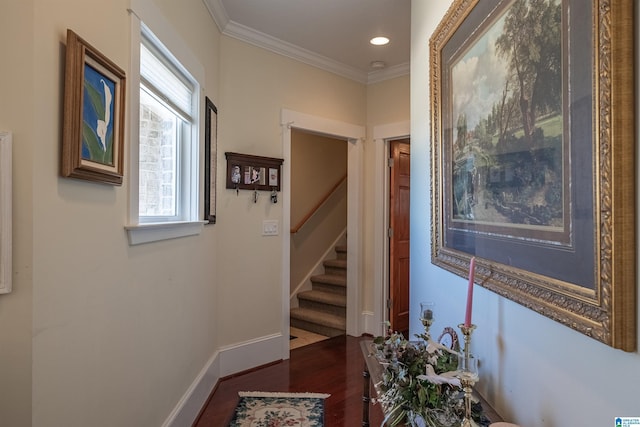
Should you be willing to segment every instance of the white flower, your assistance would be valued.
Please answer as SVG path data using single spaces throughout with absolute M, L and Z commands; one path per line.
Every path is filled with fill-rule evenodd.
M 102 78 L 101 83 L 103 84 L 105 99 L 105 115 L 104 120 L 97 119 L 96 132 L 100 140 L 102 146 L 102 150 L 106 152 L 106 135 L 108 127 L 110 123 L 110 111 L 112 99 L 112 94 L 110 89 L 106 83 Z
M 459 378 L 455 378 L 455 371 L 446 372 L 439 375 L 435 373 L 434 367 L 430 364 L 426 364 L 425 375 L 420 375 L 416 377 L 421 380 L 426 380 L 434 384 L 449 384 L 457 387 L 461 386 Z

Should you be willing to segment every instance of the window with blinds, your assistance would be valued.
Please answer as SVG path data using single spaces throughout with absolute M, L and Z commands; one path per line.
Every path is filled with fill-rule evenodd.
M 148 30 L 142 32 L 140 48 L 140 98 L 139 149 L 139 219 L 140 223 L 151 222 L 182 221 L 193 220 L 192 198 L 198 198 L 191 187 L 193 173 L 192 150 L 197 150 L 197 125 L 197 85 L 177 60 L 162 45 Z

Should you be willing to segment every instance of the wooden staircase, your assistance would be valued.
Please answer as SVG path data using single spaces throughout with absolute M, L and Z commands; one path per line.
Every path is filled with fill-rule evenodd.
M 290 324 L 294 327 L 330 337 L 346 334 L 346 310 L 347 296 L 346 292 L 347 252 L 346 246 L 335 246 L 336 259 L 326 260 L 323 264 L 325 273 L 311 277 L 312 289 L 308 291 L 304 291 L 297 294 L 299 307 L 290 309 Z

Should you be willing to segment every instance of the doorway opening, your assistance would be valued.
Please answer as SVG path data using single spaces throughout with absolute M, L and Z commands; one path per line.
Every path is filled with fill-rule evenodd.
M 282 351 L 283 359 L 289 359 L 290 301 L 290 231 L 292 226 L 290 213 L 291 205 L 291 135 L 293 129 L 335 138 L 347 141 L 347 245 L 348 249 L 347 266 L 347 286 L 346 331 L 348 335 L 359 336 L 362 332 L 360 318 L 361 305 L 360 300 L 360 269 L 361 233 L 359 220 L 361 209 L 360 203 L 362 189 L 361 174 L 365 131 L 364 127 L 283 109 L 281 122 L 283 143 L 282 210 L 282 229 L 288 232 L 282 233 L 282 320 Z
M 389 142 L 389 244 L 389 292 L 388 301 L 390 329 L 401 332 L 405 337 L 409 338 L 409 320 L 410 302 L 409 298 L 410 260 L 410 224 L 409 220 L 410 210 L 410 140 L 406 138 Z
M 291 349 L 329 337 L 346 334 L 347 281 L 347 247 L 346 240 L 347 218 L 347 141 L 340 139 L 299 130 L 294 128 L 291 132 L 291 177 L 290 218 L 292 224 L 290 238 L 290 295 Z
M 386 324 L 390 321 L 388 304 L 389 298 L 389 199 L 390 174 L 389 159 L 391 140 L 410 138 L 410 121 L 405 121 L 376 126 L 373 129 L 373 136 L 375 163 L 374 190 L 374 205 L 381 208 L 375 210 L 373 214 L 374 234 L 373 251 L 375 259 L 380 261 L 373 266 L 373 309 L 367 331 L 375 336 L 382 335 L 386 332 Z

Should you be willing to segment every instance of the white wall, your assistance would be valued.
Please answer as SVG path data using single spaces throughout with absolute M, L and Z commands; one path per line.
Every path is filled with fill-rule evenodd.
M 228 37 L 223 37 L 221 52 L 221 106 L 219 114 L 219 152 L 220 180 L 226 168 L 223 152 L 230 151 L 279 158 L 283 158 L 281 119 L 281 108 L 356 125 L 364 125 L 366 110 L 366 86 L 337 76 Z M 282 225 L 282 199 L 276 204 L 269 203 L 268 193 L 261 192 L 257 203 L 253 204 L 251 191 L 241 191 L 238 196 L 234 190 L 220 187 L 217 217 L 220 241 L 225 243 L 219 252 L 218 277 L 223 285 L 218 296 L 224 303 L 220 308 L 220 337 L 223 345 L 281 333 L 283 312 L 282 285 L 282 236 L 262 236 L 262 220 L 275 218 Z
M 59 177 L 66 29 L 70 28 L 127 71 L 130 51 L 128 1 L 64 0 L 53 2 L 47 0 L 9 1 L 0 5 L 0 37 L 3 56 L 0 113 L 0 128 L 14 131 L 14 293 L 0 297 L 0 423 L 4 426 L 32 426 L 117 425 L 153 426 L 162 425 L 219 346 L 215 324 L 217 301 L 215 228 L 207 228 L 202 236 L 133 247 L 128 246 L 124 226 L 127 222 L 129 182 L 126 175 L 122 188 Z M 206 68 L 207 94 L 217 99 L 219 33 L 201 0 L 177 2 L 157 0 L 157 6 Z
M 34 9 L 35 37 L 34 43 L 36 108 L 33 112 L 35 133 L 34 180 L 33 269 L 34 281 L 33 318 L 33 426 L 94 425 L 161 425 L 217 348 L 217 335 L 214 327 L 217 308 L 215 270 L 216 265 L 215 228 L 207 228 L 201 236 L 130 247 L 123 227 L 127 222 L 129 182 L 127 176 L 121 188 L 58 177 L 60 142 L 64 45 L 66 28 L 71 28 L 127 71 L 130 49 L 128 1 L 63 0 L 54 2 L 37 0 Z M 219 36 L 202 1 L 189 0 L 179 5 L 169 1 L 155 1 L 159 11 L 190 48 L 206 70 L 206 93 L 215 100 L 217 96 L 217 64 L 214 58 Z
M 640 357 L 637 353 L 626 353 L 606 346 L 521 306 L 476 286 L 474 296 L 474 321 L 478 326 L 473 338 L 473 350 L 479 354 L 482 366 L 479 390 L 506 420 L 528 427 L 547 427 L 572 426 L 599 427 L 612 425 L 615 416 L 640 416 Z M 433 331 L 439 331 L 446 326 L 455 326 L 463 320 L 466 297 L 466 281 L 430 264 L 430 215 L 429 184 L 430 158 L 429 105 L 429 38 L 451 3 L 414 0 L 412 5 L 411 128 L 412 134 L 411 275 L 411 302 L 413 311 L 419 311 L 419 301 L 436 300 L 436 321 Z M 416 316 L 411 325 L 412 334 L 422 329 Z
M 389 150 L 385 138 L 406 137 L 408 133 L 410 86 L 410 79 L 408 75 L 367 86 L 367 141 L 364 148 L 364 180 L 366 184 L 363 197 L 364 208 L 362 257 L 365 263 L 363 273 L 363 308 L 367 320 L 364 332 L 375 335 L 383 334 L 382 320 L 386 317 L 383 312 L 383 297 L 387 296 L 383 288 L 388 286 L 388 282 L 385 278 L 388 262 L 384 261 L 389 256 L 384 251 L 385 241 L 388 247 L 387 231 L 384 222 L 388 217 L 388 166 Z M 376 134 L 376 129 L 387 126 L 395 130 L 385 131 L 382 138 Z
M 228 373 L 281 357 L 281 348 L 271 344 L 288 339 L 282 337 L 282 239 L 261 236 L 262 219 L 282 219 L 282 204 L 271 205 L 265 192 L 255 205 L 247 193 L 224 189 L 225 151 L 282 157 L 280 113 L 284 109 L 360 126 L 408 120 L 406 78 L 400 80 L 401 90 L 386 98 L 384 82 L 371 91 L 374 100 L 386 99 L 390 113 L 368 119 L 368 87 L 220 35 L 202 0 L 143 0 L 154 6 L 205 68 L 206 82 L 204 92 L 219 108 L 217 225 L 207 226 L 201 235 L 130 247 L 125 232 L 129 198 L 128 159 L 125 155 L 125 176 L 122 188 L 59 177 L 66 31 L 69 27 L 129 73 L 130 30 L 129 1 L 65 0 L 8 0 L 0 3 L 0 47 L 3 54 L 0 84 L 0 129 L 13 131 L 14 233 L 13 293 L 0 296 L 0 425 L 11 427 L 36 426 L 156 426 L 182 418 L 183 413 L 175 413 L 194 387 Z M 374 208 L 371 198 L 366 199 L 364 224 Z M 365 272 L 375 265 L 374 258 L 363 259 Z
M 33 166 L 34 138 L 33 109 L 36 101 L 33 82 L 34 74 L 34 57 L 32 48 L 34 35 L 33 10 L 33 0 L 8 0 L 0 3 L 0 51 L 2 56 L 0 70 L 0 129 L 13 131 L 13 292 L 0 296 L 0 419 L 9 426 L 28 426 L 31 422 L 32 300 L 33 296 L 32 283 L 33 266 L 32 257 L 32 219 L 35 214 L 33 210 Z

